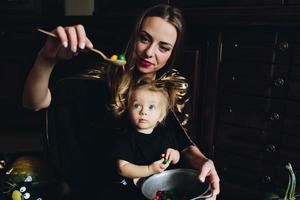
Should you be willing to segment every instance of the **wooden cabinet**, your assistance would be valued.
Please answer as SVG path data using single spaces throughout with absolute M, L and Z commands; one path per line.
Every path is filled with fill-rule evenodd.
M 281 5 L 283 4 L 282 0 L 207 0 L 197 1 L 199 0 L 188 1 L 172 0 L 170 2 L 175 5 L 182 7 L 209 6 L 244 6 L 255 5 L 253 6 L 262 5 Z
M 134 16 L 135 17 L 131 20 L 135 20 L 136 16 L 137 15 L 142 14 L 143 11 L 147 8 L 153 6 L 157 4 L 165 3 L 168 4 L 170 0 L 150 0 L 152 1 L 146 0 L 137 0 L 127 1 L 117 0 L 113 1 L 105 0 L 95 0 L 95 15 L 98 16 L 105 16 L 114 17 L 121 16 L 121 18 L 119 18 L 121 24 L 124 20 L 124 17 L 130 17 Z
M 299 79 L 297 73 L 299 60 L 298 55 L 300 51 L 298 38 L 299 30 L 284 28 L 274 28 L 254 26 L 242 29 L 233 28 L 220 31 L 220 58 L 218 68 L 218 80 L 215 129 L 214 136 L 214 153 L 216 164 L 222 180 L 235 189 L 235 194 L 248 192 L 254 198 L 263 188 L 273 186 L 281 187 L 285 185 L 286 179 L 283 166 L 288 162 L 292 162 L 298 180 L 300 180 L 300 172 L 299 159 L 300 152 L 299 145 L 300 138 L 297 134 L 300 130 L 298 125 L 300 112 L 299 107 Z
M 300 50 L 299 37 L 300 9 L 296 1 L 236 1 L 190 1 L 186 2 L 176 1 L 170 3 L 176 5 L 183 10 L 188 24 L 189 46 L 196 48 L 201 47 L 200 55 L 201 63 L 199 71 L 202 73 L 198 82 L 197 88 L 199 92 L 199 114 L 197 120 L 201 125 L 198 131 L 201 150 L 214 160 L 221 179 L 221 194 L 220 199 L 257 199 L 262 192 L 268 189 L 274 190 L 279 187 L 284 188 L 287 183 L 287 176 L 284 167 L 287 162 L 291 162 L 297 177 L 297 181 L 300 182 L 300 138 L 299 134 L 300 130 L 300 83 Z M 299 185 L 296 191 L 300 190 Z
M 224 0 L 180 1 L 176 0 L 142 1 L 118 1 L 96 0 L 95 5 L 95 16 L 86 18 L 51 18 L 44 20 L 28 19 L 28 13 L 23 20 L 10 20 L 1 22 L 0 41 L 3 46 L 0 57 L 1 66 L 0 71 L 0 87 L 2 94 L 0 98 L 0 128 L 6 127 L 11 130 L 16 127 L 23 130 L 35 127 L 42 131 L 43 116 L 24 110 L 21 105 L 22 86 L 37 49 L 41 47 L 42 39 L 38 39 L 36 34 L 32 31 L 38 26 L 49 30 L 60 24 L 74 24 L 81 23 L 86 26 L 88 32 L 96 47 L 102 50 L 108 55 L 124 48 L 137 16 L 145 8 L 158 3 L 168 3 L 182 9 L 187 23 L 187 34 L 185 50 L 182 59 L 178 61 L 179 70 L 189 79 L 191 85 L 192 101 L 192 135 L 203 152 L 215 161 L 221 180 L 221 194 L 220 199 L 255 199 L 262 189 L 266 187 L 276 187 L 286 183 L 286 176 L 283 167 L 287 162 L 292 162 L 299 182 L 300 174 L 300 43 L 299 37 L 300 33 L 300 8 L 297 0 L 251 0 Z M 62 16 L 63 8 L 60 1 L 44 1 L 38 6 L 45 10 L 34 15 L 52 14 L 46 7 L 59 9 Z M 18 27 L 11 24 L 23 24 Z M 1 12 L 4 4 L 0 4 Z M 10 13 L 7 9 L 4 13 Z

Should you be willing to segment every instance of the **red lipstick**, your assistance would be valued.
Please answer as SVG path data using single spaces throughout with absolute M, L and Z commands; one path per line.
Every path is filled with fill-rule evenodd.
M 143 59 L 141 59 L 140 58 L 139 63 L 142 67 L 147 68 L 151 66 L 153 64 Z

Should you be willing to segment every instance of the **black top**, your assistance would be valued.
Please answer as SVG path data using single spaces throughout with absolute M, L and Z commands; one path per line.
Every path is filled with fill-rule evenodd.
M 109 94 L 106 79 L 89 79 L 80 77 L 58 78 L 53 78 L 53 82 L 50 86 L 52 97 L 51 105 L 47 110 L 47 139 L 49 164 L 53 166 L 59 179 L 69 184 L 72 189 L 71 199 L 85 199 L 89 195 L 94 196 L 89 191 L 101 189 L 100 193 L 105 197 L 104 193 L 110 194 L 115 193 L 109 185 L 109 182 L 119 178 L 116 172 L 115 163 L 111 154 L 117 135 L 121 131 L 117 128 L 126 127 L 127 119 L 123 120 L 115 119 L 107 108 L 109 101 Z M 166 120 L 166 127 L 168 127 L 168 131 L 163 137 L 167 138 L 171 135 L 172 145 L 178 145 L 177 149 L 181 150 L 192 143 L 182 129 L 174 114 L 170 113 Z M 159 141 L 165 141 L 161 137 Z M 153 160 L 153 155 L 151 158 L 147 160 Z M 155 146 L 158 144 L 150 144 Z
M 191 145 L 190 141 L 185 137 L 180 136 L 184 134 L 177 135 L 171 123 L 169 128 L 164 125 L 159 124 L 153 131 L 151 134 L 144 134 L 134 130 L 132 126 L 129 126 L 128 130 L 119 134 L 116 144 L 114 148 L 114 159 L 120 159 L 125 160 L 133 164 L 140 165 L 148 165 L 160 159 L 161 159 L 161 154 L 165 153 L 167 148 L 172 148 L 176 150 L 181 151 L 190 145 Z

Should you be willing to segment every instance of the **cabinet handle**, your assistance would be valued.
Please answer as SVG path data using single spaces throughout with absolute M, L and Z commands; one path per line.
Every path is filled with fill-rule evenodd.
M 278 78 L 274 81 L 274 85 L 277 87 L 281 87 L 284 86 L 285 82 L 286 81 L 282 78 Z
M 276 149 L 275 145 L 271 144 L 269 144 L 266 149 L 266 151 L 270 153 L 274 153 L 276 150 Z
M 271 114 L 270 119 L 271 120 L 279 120 L 280 119 L 280 115 L 279 114 L 274 112 L 274 113 Z
M 279 44 L 279 49 L 282 51 L 286 51 L 289 47 L 289 43 L 286 41 L 282 42 Z

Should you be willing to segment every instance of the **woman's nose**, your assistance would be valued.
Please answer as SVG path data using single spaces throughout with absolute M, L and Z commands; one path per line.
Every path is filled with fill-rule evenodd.
M 154 45 L 150 45 L 146 50 L 146 53 L 145 51 L 147 58 L 151 58 L 154 54 L 155 50 L 155 46 Z

